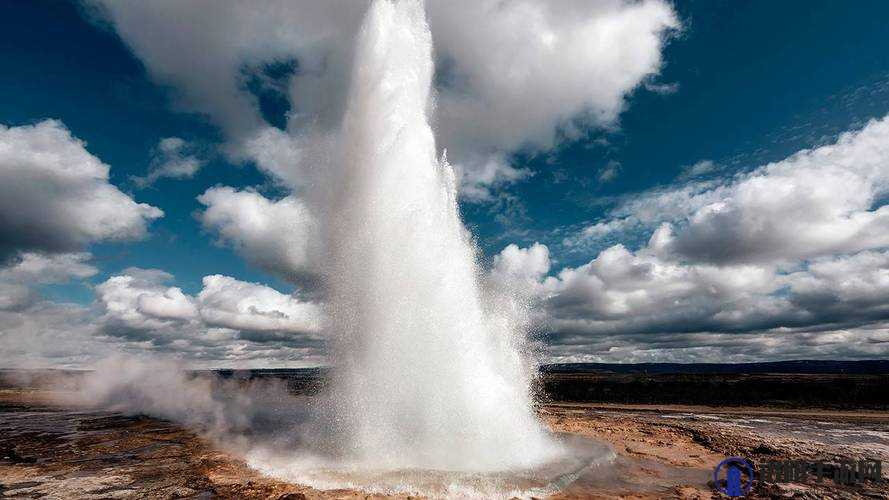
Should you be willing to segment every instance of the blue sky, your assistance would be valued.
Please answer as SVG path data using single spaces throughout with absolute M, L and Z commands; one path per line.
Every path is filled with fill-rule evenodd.
M 889 42 L 885 27 L 889 6 L 884 2 L 688 2 L 645 2 L 660 19 L 638 28 L 654 38 L 654 61 L 609 101 L 579 95 L 579 102 L 596 112 L 617 105 L 613 118 L 581 119 L 572 104 L 554 111 L 554 141 L 530 131 L 521 147 L 507 140 L 482 144 L 511 168 L 525 173 L 516 180 L 498 180 L 482 186 L 484 197 L 465 196 L 460 203 L 465 222 L 477 239 L 489 268 L 507 260 L 499 252 L 516 243 L 521 259 L 529 258 L 535 242 L 546 246 L 546 270 L 531 287 L 557 312 L 570 293 L 568 281 L 549 286 L 543 282 L 563 269 L 578 270 L 617 243 L 630 252 L 644 251 L 658 224 L 691 225 L 692 214 L 621 226 L 620 230 L 579 238 L 586 228 L 622 218 L 656 194 L 687 188 L 700 191 L 739 184 L 739 177 L 804 150 L 833 144 L 841 133 L 859 130 L 889 114 Z M 157 41 L 165 32 L 139 28 L 139 8 L 123 3 L 111 9 L 73 2 L 6 2 L 0 24 L 0 123 L 11 129 L 55 119 L 95 157 L 110 167 L 109 183 L 131 199 L 163 210 L 163 216 L 148 221 L 146 234 L 139 238 L 97 237 L 69 249 L 88 253 L 93 272 L 62 280 L 32 280 L 41 304 L 73 304 L 84 324 L 109 315 L 95 289 L 133 268 L 169 273 L 172 277 L 144 278 L 153 291 L 175 286 L 190 298 L 206 287 L 203 277 L 216 274 L 315 301 L 309 284 L 274 271 L 275 265 L 245 258 L 251 246 L 202 218 L 207 207 L 197 198 L 215 185 L 254 190 L 270 201 L 307 189 L 283 182 L 258 159 L 230 153 L 241 138 L 229 112 L 242 103 L 214 101 L 205 95 L 213 82 L 214 60 L 205 64 L 191 48 L 181 47 L 184 57 L 196 57 L 194 74 L 206 70 L 205 82 L 183 73 L 171 47 Z M 732 360 L 773 331 L 801 328 L 799 349 L 786 352 L 754 349 L 751 359 L 798 357 L 885 357 L 881 337 L 861 337 L 857 329 L 883 333 L 883 295 L 875 281 L 862 278 L 878 297 L 861 306 L 844 303 L 844 318 L 804 319 L 792 312 L 728 327 L 710 319 L 688 329 L 657 321 L 641 326 L 577 327 L 579 311 L 541 324 L 543 342 L 553 343 L 553 359 L 613 360 L 604 344 L 620 345 L 626 360 L 718 360 L 723 332 L 740 332 L 724 347 Z M 257 97 L 256 113 L 279 131 L 316 111 L 314 102 L 299 102 L 287 94 L 292 72 L 299 78 L 316 70 L 309 51 L 279 49 L 270 41 L 272 57 L 241 62 L 238 91 Z M 736 260 L 766 266 L 780 279 L 821 259 L 853 257 L 861 252 L 884 252 L 882 242 L 864 246 L 834 245 L 820 254 L 775 254 L 767 265 L 758 256 Z M 179 158 L 192 158 L 201 165 L 193 176 L 160 177 L 148 187 L 135 180 L 159 164 L 159 141 L 172 137 L 184 140 Z M 441 48 L 440 72 L 446 71 L 445 56 L 452 53 L 460 69 L 462 36 L 437 19 L 446 7 L 432 1 L 429 12 L 434 43 Z M 441 142 L 455 145 L 456 163 L 471 182 L 476 141 L 442 132 Z M 812 337 L 828 330 L 872 347 L 835 352 Z M 282 362 L 316 363 L 320 356 L 278 337 Z M 763 291 L 756 304 L 783 296 L 798 305 L 796 284 L 784 284 Z M 348 33 L 355 14 L 317 15 Z M 172 350 L 172 340 L 143 335 L 143 347 Z M 878 210 L 886 196 L 878 179 L 867 213 Z M 562 100 L 558 84 L 536 93 L 541 102 Z M 583 324 L 598 324 L 609 314 L 590 306 Z M 687 350 L 700 336 L 713 334 L 704 351 Z M 455 91 L 442 82 L 441 106 L 447 109 Z M 73 364 L 89 361 L 88 353 L 59 358 Z M 484 70 L 465 67 L 466 74 L 484 80 Z M 346 37 L 331 43 L 333 54 L 351 40 Z M 735 299 L 713 306 L 728 314 Z M 697 266 L 688 252 L 678 266 Z M 618 60 L 601 71 L 625 71 Z M 159 6 L 151 22 L 165 22 Z M 733 264 L 711 259 L 723 271 Z M 555 33 L 564 20 L 552 16 Z M 599 82 L 585 81 L 594 95 Z M 13 255 L 7 264 L 12 267 L 23 254 Z M 617 1 L 614 12 L 631 8 Z M 690 311 L 679 315 L 695 325 Z M 700 176 L 686 173 L 697 163 Z M 103 331 L 103 341 L 120 337 Z M 211 353 L 196 358 L 215 363 Z M 564 135 L 568 123 L 576 124 L 572 133 Z M 535 117 L 512 116 L 518 123 Z
M 889 45 L 878 11 L 888 11 L 889 7 L 876 3 L 851 10 L 836 2 L 747 2 L 742 9 L 732 2 L 679 2 L 674 5 L 685 27 L 664 49 L 665 66 L 656 81 L 677 86 L 676 92 L 663 95 L 640 88 L 632 93 L 616 131 L 590 131 L 590 137 L 563 145 L 558 151 L 525 161 L 537 174 L 533 180 L 511 189 L 522 201 L 529 217 L 519 228 L 534 231 L 524 242 L 531 243 L 553 229 L 600 218 L 608 198 L 632 193 L 674 181 L 684 166 L 708 159 L 727 167 L 726 174 L 779 160 L 799 150 L 813 146 L 889 112 Z M 515 237 L 498 226 L 485 206 L 468 212 L 470 224 L 477 224 L 482 238 L 493 242 L 485 248 L 491 253 Z M 621 173 L 611 182 L 602 184 L 596 180 L 599 170 L 612 160 L 621 163 Z M 596 146 L 593 139 L 606 137 L 609 146 Z M 570 182 L 555 182 L 555 175 L 564 175 Z
M 137 189 L 128 178 L 144 174 L 150 164 L 151 152 L 161 138 L 175 136 L 196 142 L 212 157 L 214 145 L 219 141 L 219 130 L 199 115 L 174 111 L 170 105 L 171 89 L 155 84 L 148 78 L 142 65 L 110 29 L 100 27 L 86 18 L 82 7 L 75 2 L 16 2 L 7 6 L 8 15 L 4 16 L 2 58 L 16 71 L 4 71 L 0 84 L 4 125 L 30 124 L 48 118 L 59 119 L 78 137 L 88 143 L 88 150 L 111 166 L 111 181 L 127 193 Z M 224 272 L 253 281 L 269 281 L 274 279 L 248 267 L 230 251 L 213 244 L 213 239 L 201 234 L 200 225 L 191 214 L 200 207 L 195 198 L 214 184 L 239 185 L 262 185 L 266 179 L 252 167 L 232 165 L 216 157 L 194 178 L 183 182 L 171 181 L 137 192 L 138 200 L 163 208 L 167 215 L 154 225 L 151 237 L 143 242 L 95 245 L 91 250 L 104 264 L 93 282 L 98 283 L 112 273 L 131 266 L 166 269 L 175 274 L 182 289 L 197 291 L 204 275 Z M 55 292 L 72 300 L 87 302 L 93 300 L 89 289 L 74 286 Z

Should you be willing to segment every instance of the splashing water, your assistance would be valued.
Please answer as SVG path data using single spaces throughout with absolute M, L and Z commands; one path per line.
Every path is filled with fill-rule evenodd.
M 532 466 L 552 458 L 559 450 L 533 414 L 529 389 L 531 373 L 521 351 L 521 336 L 504 316 L 490 311 L 481 289 L 474 247 L 459 217 L 454 172 L 444 159 L 437 159 L 434 135 L 428 119 L 433 71 L 432 42 L 422 2 L 378 0 L 372 4 L 359 34 L 349 100 L 343 124 L 341 153 L 335 191 L 330 198 L 328 229 L 330 314 L 336 370 L 333 388 L 342 452 L 356 461 L 380 468 L 424 468 L 442 470 L 489 471 Z
M 607 446 L 573 437 L 556 439 L 536 420 L 529 387 L 534 369 L 525 356 L 521 309 L 516 302 L 482 287 L 473 243 L 459 216 L 454 172 L 444 159 L 438 159 L 430 119 L 433 70 L 432 43 L 421 0 L 376 0 L 370 7 L 357 40 L 351 89 L 331 168 L 320 176 L 311 200 L 320 218 L 328 253 L 325 265 L 334 371 L 329 393 L 316 399 L 293 395 L 278 383 L 241 385 L 187 374 L 178 365 L 127 358 L 109 360 L 83 379 L 71 400 L 93 408 L 164 417 L 200 429 L 224 449 L 243 457 L 252 466 L 268 475 L 323 489 L 354 488 L 377 492 L 488 498 L 547 494 L 565 486 L 589 466 L 605 464 L 615 456 Z

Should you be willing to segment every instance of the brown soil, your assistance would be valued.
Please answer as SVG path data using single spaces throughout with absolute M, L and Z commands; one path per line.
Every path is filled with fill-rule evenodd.
M 813 421 L 829 428 L 831 423 L 841 426 L 858 425 L 889 438 L 889 412 L 845 412 L 814 410 L 772 410 L 765 408 L 727 408 L 676 406 L 590 404 L 550 404 L 539 409 L 541 416 L 554 430 L 581 434 L 610 443 L 621 461 L 631 463 L 620 472 L 623 490 L 594 482 L 585 485 L 583 478 L 554 498 L 727 498 L 713 493 L 711 476 L 714 467 L 728 456 L 741 456 L 755 464 L 770 460 L 821 460 L 830 462 L 848 458 L 877 458 L 889 463 L 889 446 L 854 442 L 824 444 L 818 437 L 818 432 L 781 435 L 782 431 L 763 433 L 762 429 L 771 430 L 777 426 L 804 429 Z M 889 498 L 885 469 L 882 482 L 867 482 L 853 486 L 837 485 L 831 481 L 781 484 L 763 484 L 758 481 L 748 498 Z M 734 424 L 764 417 L 770 420 L 760 428 Z
M 110 413 L 86 412 L 53 406 L 45 391 L 0 390 L 0 497 L 21 498 L 257 498 L 270 499 L 327 498 L 380 498 L 351 490 L 320 491 L 263 477 L 236 457 L 214 448 L 210 442 L 174 424 L 145 417 L 128 417 Z M 727 456 L 743 456 L 755 462 L 768 459 L 825 459 L 870 457 L 889 461 L 889 445 L 883 448 L 854 442 L 826 444 L 816 438 L 762 433 L 759 429 L 731 424 L 733 419 L 752 417 L 782 418 L 784 423 L 805 422 L 855 422 L 874 433 L 889 432 L 889 412 L 773 411 L 766 409 L 549 404 L 538 409 L 542 419 L 556 432 L 574 433 L 609 443 L 619 455 L 612 466 L 590 470 L 553 498 L 715 498 L 708 483 L 713 467 Z M 869 482 L 855 486 L 840 486 L 828 481 L 819 484 L 757 485 L 752 498 L 889 498 L 884 478 L 882 483 Z

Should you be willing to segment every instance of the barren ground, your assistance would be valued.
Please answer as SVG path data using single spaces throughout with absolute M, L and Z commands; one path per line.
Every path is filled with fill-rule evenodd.
M 320 491 L 263 477 L 236 457 L 218 450 L 211 443 L 192 432 L 165 421 L 100 412 L 87 412 L 53 405 L 51 395 L 40 390 L 0 389 L 0 496 L 11 498 L 380 498 L 349 490 Z M 708 482 L 714 466 L 726 456 L 743 456 L 755 462 L 762 460 L 804 459 L 833 461 L 845 458 L 877 458 L 889 463 L 889 413 L 860 411 L 776 410 L 765 408 L 728 408 L 638 405 L 548 404 L 539 408 L 540 416 L 554 431 L 580 434 L 609 443 L 619 456 L 611 467 L 587 470 L 578 480 L 553 498 L 713 498 Z M 772 485 L 757 484 L 752 498 L 889 498 L 885 469 L 882 484 L 873 481 L 853 486 L 834 485 L 830 480 L 819 483 Z

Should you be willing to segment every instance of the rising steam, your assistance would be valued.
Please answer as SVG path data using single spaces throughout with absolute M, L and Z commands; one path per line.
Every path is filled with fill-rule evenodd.
M 333 387 L 344 452 L 358 462 L 385 468 L 413 467 L 450 470 L 494 470 L 533 465 L 550 456 L 553 446 L 532 412 L 529 388 L 530 374 L 519 349 L 521 338 L 495 311 L 485 311 L 474 247 L 459 217 L 454 173 L 446 161 L 437 159 L 435 141 L 428 117 L 433 73 L 432 42 L 422 3 L 379 1 L 372 4 L 359 34 L 352 80 L 343 127 L 336 187 L 328 211 L 328 276 L 333 358 L 337 367 Z
M 562 451 L 534 416 L 530 386 L 533 369 L 523 352 L 524 336 L 513 310 L 481 286 L 476 250 L 459 217 L 454 173 L 444 158 L 438 159 L 430 120 L 433 71 L 432 42 L 422 2 L 379 0 L 372 3 L 359 33 L 348 102 L 331 167 L 317 178 L 324 180 L 310 200 L 321 224 L 327 255 L 325 273 L 333 371 L 330 387 L 315 409 L 298 411 L 296 400 L 282 392 L 239 389 L 226 400 L 211 382 L 136 367 L 124 380 L 100 371 L 90 381 L 94 405 L 148 413 L 209 428 L 224 441 L 231 441 L 240 428 L 272 423 L 262 415 L 270 400 L 288 412 L 290 422 L 275 421 L 282 432 L 269 432 L 269 439 L 240 447 L 249 463 L 265 472 L 315 485 L 334 487 L 341 471 L 428 471 L 470 473 L 527 469 L 554 460 Z

